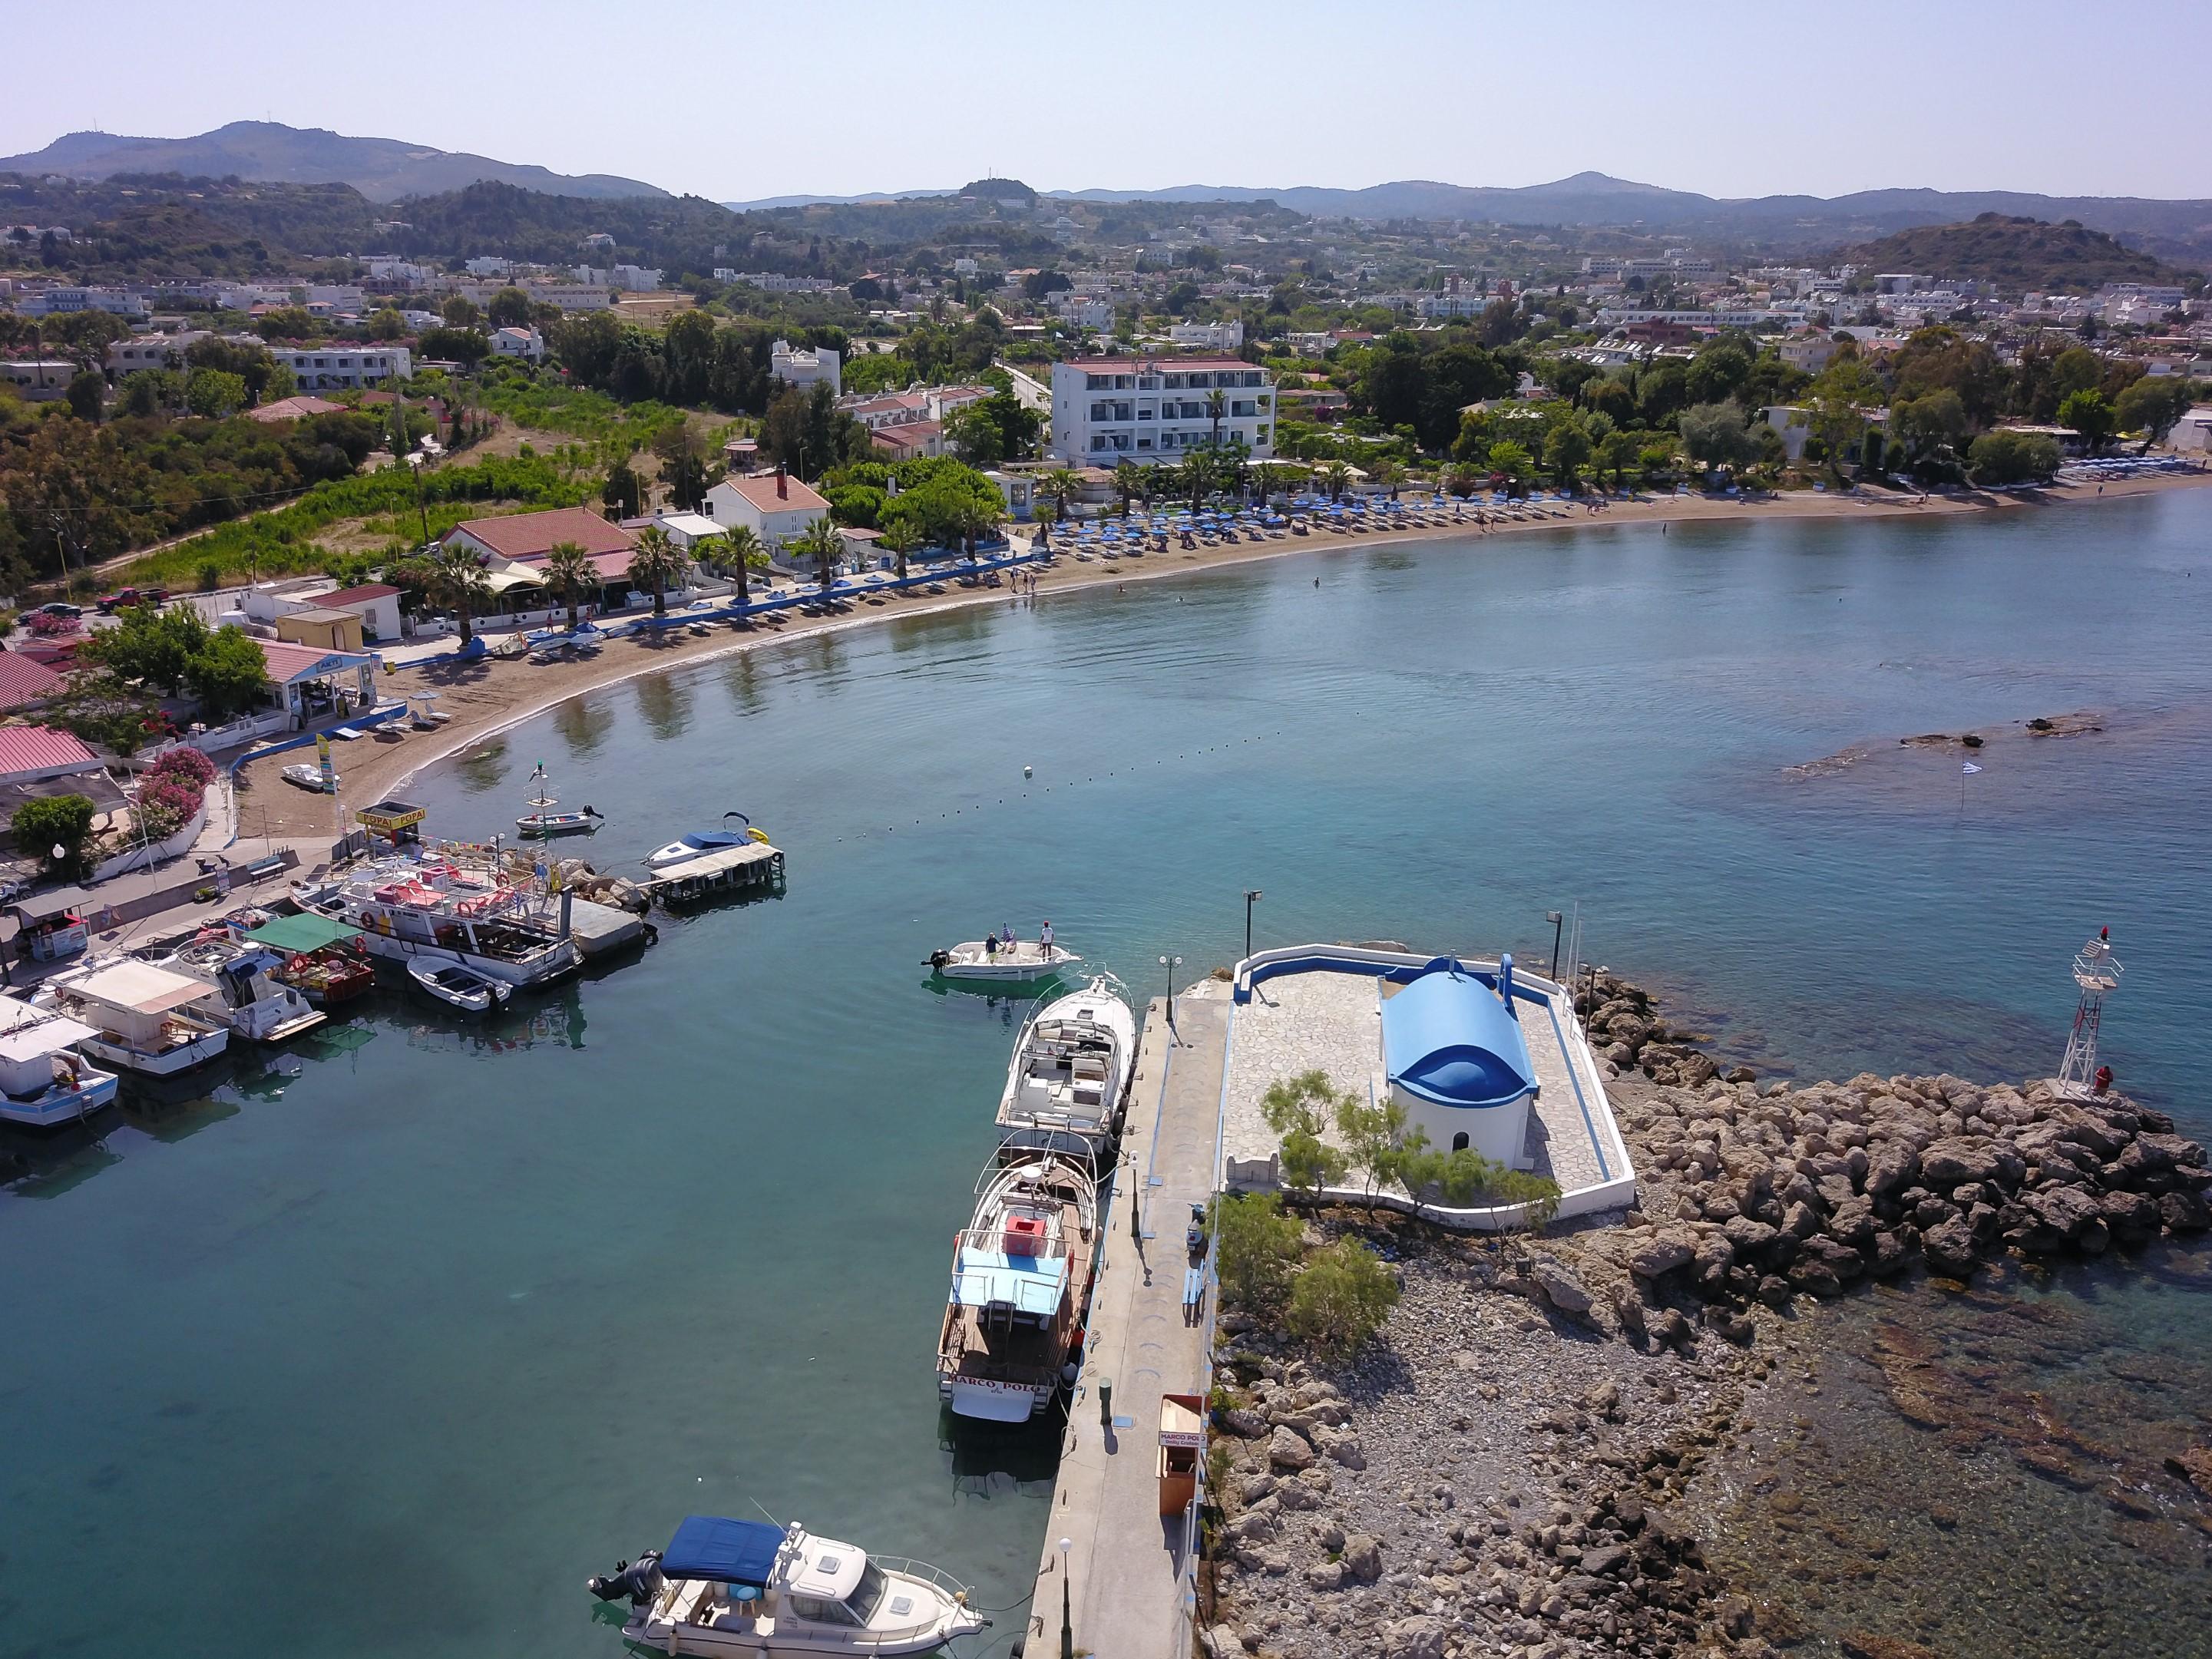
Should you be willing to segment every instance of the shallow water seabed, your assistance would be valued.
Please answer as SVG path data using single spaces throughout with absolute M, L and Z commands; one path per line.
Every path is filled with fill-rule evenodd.
M 1796 1320 L 1798 1348 L 1744 1404 L 1746 1431 L 1693 1481 L 1689 1499 L 1716 1571 L 1759 1607 L 1758 1631 L 1793 1651 L 1825 1656 L 1848 1652 L 1850 1638 L 1882 1636 L 1960 1659 L 2212 1655 L 2212 1497 L 2166 1466 L 2166 1459 L 2212 1439 L 2212 1249 L 2158 1244 L 2138 1256 L 2040 1273 L 2011 1264 L 1984 1275 L 1965 1291 L 1918 1279 L 1809 1310 Z

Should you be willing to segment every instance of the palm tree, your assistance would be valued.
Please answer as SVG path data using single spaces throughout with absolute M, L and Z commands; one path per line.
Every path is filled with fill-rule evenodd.
M 472 607 L 476 601 L 490 597 L 489 583 L 478 555 L 463 544 L 453 544 L 442 547 L 433 561 L 430 588 L 441 602 L 453 607 L 459 622 L 462 644 L 465 647 L 473 641 Z
M 1226 413 L 1228 403 L 1225 392 L 1218 387 L 1209 392 L 1205 401 L 1205 406 L 1212 428 L 1210 446 L 1218 449 L 1220 443 L 1220 424 Z
M 1132 498 L 1140 493 L 1144 487 L 1144 470 L 1127 459 L 1118 461 L 1114 470 L 1114 485 L 1120 496 L 1121 517 L 1127 516 Z
M 693 563 L 687 553 L 676 544 L 660 526 L 654 524 L 640 532 L 627 571 L 631 584 L 647 586 L 653 594 L 654 616 L 665 616 L 665 590 L 681 585 Z
M 895 520 L 883 535 L 882 545 L 892 552 L 896 562 L 896 577 L 901 582 L 908 579 L 908 556 L 921 544 L 921 538 L 909 522 L 902 518 Z
M 843 539 L 828 517 L 816 519 L 792 544 L 792 550 L 799 557 L 814 559 L 820 586 L 825 593 L 832 587 L 836 577 L 837 562 L 844 550 Z
M 580 544 L 569 540 L 555 544 L 550 550 L 543 572 L 549 586 L 562 598 L 568 608 L 568 625 L 572 633 L 579 623 L 578 597 L 599 585 L 599 574 L 586 550 Z
M 1324 482 L 1332 501 L 1340 501 L 1351 481 L 1350 468 L 1342 461 L 1333 461 L 1328 465 L 1323 472 Z
M 1003 509 L 996 505 L 974 502 L 959 508 L 957 521 L 967 558 L 972 562 L 978 558 L 978 543 L 993 530 L 1004 514 Z
M 741 605 L 749 603 L 748 574 L 757 562 L 764 566 L 767 561 L 766 552 L 757 533 L 748 525 L 734 525 L 724 532 L 721 556 L 734 574 L 737 602 Z
M 1040 492 L 1051 498 L 1054 504 L 1054 523 L 1064 520 L 1067 515 L 1068 501 L 1082 489 L 1082 481 L 1079 474 L 1070 469 L 1063 467 L 1049 470 L 1040 482 Z
M 1194 451 L 1186 457 L 1180 468 L 1180 482 L 1183 493 L 1188 496 L 1191 511 L 1194 514 L 1200 510 L 1215 482 L 1216 459 L 1212 451 Z

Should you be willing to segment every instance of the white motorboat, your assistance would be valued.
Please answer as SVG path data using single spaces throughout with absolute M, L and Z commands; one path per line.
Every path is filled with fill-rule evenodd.
M 539 762 L 531 778 L 536 792 L 526 800 L 534 811 L 516 819 L 519 832 L 526 838 L 540 838 L 569 834 L 593 832 L 605 822 L 605 817 L 588 804 L 580 811 L 558 812 L 551 810 L 558 802 L 551 793 L 543 762 Z
M 965 942 L 932 952 L 926 963 L 945 980 L 1010 983 L 1040 982 L 1079 963 L 1083 959 L 1058 945 L 1046 945 L 1032 940 L 1015 940 L 1011 945 L 984 940 Z
M 632 1611 L 622 1633 L 627 1644 L 672 1655 L 882 1656 L 925 1654 L 991 1624 L 969 1607 L 969 1589 L 935 1567 L 903 1559 L 869 1555 L 855 1547 L 810 1534 L 800 1526 L 694 1516 L 683 1522 L 668 1546 L 588 1581 L 589 1591 L 603 1602 L 629 1599 Z
M 225 1052 L 231 1032 L 227 1023 L 210 1020 L 191 1010 L 208 992 L 203 981 L 165 968 L 126 958 L 97 958 L 63 970 L 45 980 L 33 999 L 38 1006 L 55 1010 L 94 1029 L 94 1035 L 77 1040 L 79 1052 L 143 1078 L 173 1078 L 216 1060 Z
M 708 830 L 689 833 L 655 850 L 643 860 L 647 868 L 658 870 L 687 863 L 708 854 L 750 842 L 767 845 L 768 838 L 763 831 L 751 826 L 750 819 L 740 811 L 725 813 L 725 823 L 732 818 L 738 820 L 738 827 Z
M 512 986 L 453 963 L 417 958 L 408 963 L 407 970 L 412 981 L 434 998 L 464 1012 L 480 1014 L 504 1006 L 514 993 Z
M 1060 1388 L 1073 1381 L 1079 1361 L 1073 1345 L 1088 1294 L 1096 1246 L 1097 1175 L 1087 1154 L 1006 1149 L 984 1174 L 971 1223 L 956 1235 L 949 1298 L 941 1334 L 938 1370 L 941 1399 L 959 1416 L 1005 1423 L 1021 1423 L 1049 1405 Z
M 278 979 L 287 959 L 278 951 L 243 943 L 226 934 L 191 941 L 169 953 L 151 959 L 158 965 L 199 981 L 208 988 L 206 994 L 189 1006 L 195 1013 L 227 1024 L 236 1036 L 256 1042 L 279 1042 L 324 1024 L 326 1017 L 312 1006 L 303 994 Z
M 287 765 L 281 769 L 280 776 L 285 781 L 315 793 L 334 793 L 338 779 L 334 772 L 326 779 L 319 765 L 301 763 Z
M 0 1119 L 33 1127 L 55 1127 L 83 1121 L 113 1101 L 119 1084 L 116 1075 L 94 1067 L 71 1048 L 99 1034 L 88 1025 L 55 1011 L 37 1007 L 12 995 L 0 994 Z
M 1134 1015 L 1108 978 L 1100 975 L 1085 988 L 1046 1003 L 1028 1022 L 1018 1040 L 996 1119 L 1000 1133 L 1008 1146 L 1049 1149 L 1075 1136 L 1097 1153 L 1117 1135 L 1137 1044 Z
M 434 859 L 398 854 L 362 862 L 340 875 L 295 886 L 294 896 L 302 908 L 337 922 L 356 934 L 368 953 L 406 964 L 420 959 L 457 964 L 514 986 L 544 985 L 580 968 L 582 957 L 565 923 L 566 895 L 554 898 L 507 884 L 495 873 Z

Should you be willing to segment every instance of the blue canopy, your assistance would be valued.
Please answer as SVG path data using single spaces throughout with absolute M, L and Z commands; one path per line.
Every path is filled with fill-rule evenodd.
M 763 1585 L 770 1582 L 786 1535 L 781 1528 L 764 1522 L 696 1516 L 686 1518 L 680 1525 L 659 1562 L 660 1571 L 670 1578 Z
M 1389 1084 L 1438 1106 L 1475 1109 L 1504 1106 L 1537 1091 L 1526 1042 L 1518 1024 L 1497 994 L 1480 980 L 1455 963 L 1425 973 L 1381 1005 L 1385 1067 Z

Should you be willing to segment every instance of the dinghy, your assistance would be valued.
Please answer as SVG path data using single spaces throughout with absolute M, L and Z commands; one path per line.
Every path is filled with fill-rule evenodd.
M 605 819 L 587 804 L 580 811 L 559 812 L 550 810 L 558 804 L 551 793 L 542 760 L 536 767 L 531 778 L 536 792 L 526 801 L 534 811 L 516 819 L 519 832 L 527 839 L 595 831 Z
M 414 982 L 433 997 L 452 1007 L 471 1013 L 483 1013 L 505 1005 L 514 988 L 506 982 L 483 975 L 457 963 L 415 957 L 409 961 L 407 971 Z

